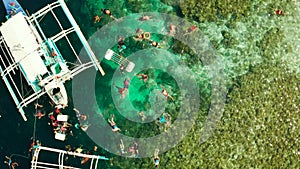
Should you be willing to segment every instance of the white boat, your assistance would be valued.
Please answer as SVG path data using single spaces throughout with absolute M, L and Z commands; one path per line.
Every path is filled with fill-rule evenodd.
M 0 38 L 0 47 L 2 52 L 0 58 L 0 73 L 20 113 L 26 122 L 27 119 L 23 108 L 37 99 L 44 94 L 48 94 L 52 101 L 57 107 L 62 108 L 66 107 L 68 104 L 68 97 L 67 92 L 64 86 L 65 81 L 69 80 L 79 73 L 91 67 L 93 67 L 104 75 L 105 73 L 99 63 L 77 24 L 63 0 L 59 0 L 50 4 L 31 15 L 27 16 L 16 0 L 3 0 L 4 3 L 9 3 L 8 7 L 14 9 L 9 14 L 8 20 L 0 26 L 1 37 Z M 46 37 L 43 30 L 39 24 L 39 22 L 47 13 L 51 13 L 54 18 L 61 29 L 59 33 L 51 37 Z M 62 39 L 65 39 L 72 50 L 79 64 L 71 67 L 62 55 L 56 45 L 57 42 Z M 89 58 L 89 61 L 85 62 L 78 56 L 79 54 L 75 51 L 71 41 L 67 35 L 75 32 Z M 54 9 L 60 7 L 68 19 L 72 26 L 65 30 L 61 25 L 61 22 L 55 14 Z M 22 74 L 22 77 L 32 89 L 29 93 L 23 93 L 23 84 L 16 83 L 16 77 L 20 77 L 18 73 Z M 14 7 L 18 6 L 17 11 Z M 12 9 L 7 9 L 7 11 L 11 11 Z M 72 43 L 79 43 L 77 41 Z

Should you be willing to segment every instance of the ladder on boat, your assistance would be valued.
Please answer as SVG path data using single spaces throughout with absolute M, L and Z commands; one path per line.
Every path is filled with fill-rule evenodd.
M 69 151 L 62 150 L 58 149 L 40 146 L 34 146 L 33 149 L 34 152 L 33 153 L 31 164 L 31 169 L 63 169 L 68 168 L 77 169 L 81 169 L 77 167 L 68 166 L 65 164 L 64 164 L 66 156 L 72 156 L 81 158 L 85 158 L 90 160 L 90 169 L 97 169 L 99 160 L 109 160 L 109 159 L 103 156 L 86 154 Z M 41 162 L 39 158 L 41 151 L 46 151 L 58 154 L 58 159 L 57 163 Z
M 133 68 L 134 70 L 135 64 L 122 56 L 114 52 L 113 50 L 109 49 L 108 49 L 105 55 L 105 59 L 110 60 L 119 65 L 124 67 L 124 69 L 128 72 L 132 72 Z

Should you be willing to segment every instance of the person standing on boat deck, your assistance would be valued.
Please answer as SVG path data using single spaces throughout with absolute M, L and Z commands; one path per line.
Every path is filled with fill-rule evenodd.
M 113 114 L 111 119 L 108 119 L 108 121 L 110 124 L 112 128 L 112 131 L 117 132 L 121 131 L 120 130 L 120 127 L 119 129 L 114 121 L 114 116 Z
M 160 159 L 158 155 L 159 153 L 159 149 L 155 149 L 154 155 L 154 159 L 153 157 L 155 167 L 158 167 L 159 165 Z

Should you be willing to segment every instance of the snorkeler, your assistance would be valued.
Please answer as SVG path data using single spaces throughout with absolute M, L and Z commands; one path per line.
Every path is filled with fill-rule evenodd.
M 112 12 L 108 9 L 101 9 L 102 12 L 107 15 L 112 16 Z
M 47 114 L 45 112 L 43 113 L 42 114 L 41 110 L 37 110 L 36 114 L 34 116 L 38 118 L 39 119 L 40 119 Z
M 283 11 L 283 10 L 278 9 L 273 12 L 278 16 L 283 16 L 288 14 L 288 13 Z
M 136 74 L 136 75 L 139 79 L 144 81 L 145 83 L 148 79 L 148 75 L 144 74 Z
M 16 162 L 12 162 L 12 161 L 11 157 L 5 156 L 6 159 L 7 160 L 3 162 L 8 165 L 10 169 L 16 169 L 14 168 L 20 165 Z
M 120 130 L 120 127 L 119 129 L 114 121 L 114 116 L 113 114 L 111 119 L 108 119 L 108 121 L 110 124 L 112 128 L 112 131 L 117 132 L 121 131 Z
M 128 89 L 130 84 L 130 78 L 128 76 L 124 81 L 124 89 Z
M 170 25 L 169 28 L 169 34 L 170 36 L 174 36 L 176 33 L 176 26 L 174 25 Z
M 163 96 L 167 97 L 165 98 L 170 98 L 173 102 L 174 100 L 174 98 L 170 95 L 169 94 L 165 88 L 164 89 L 162 85 L 160 85 L 162 89 L 161 94 L 162 92 Z
M 143 122 L 146 118 L 145 113 L 143 111 L 139 111 L 141 112 L 138 112 L 138 116 Z
M 151 40 L 149 42 L 151 46 L 155 47 L 159 47 L 159 43 Z
M 184 35 L 189 34 L 193 32 L 197 29 L 196 25 L 192 25 L 191 27 L 187 29 Z
M 103 14 L 107 15 L 116 20 L 117 19 L 113 16 L 111 11 L 109 10 L 111 9 L 102 9 L 100 10 L 104 13 Z
M 122 100 L 125 96 L 125 92 L 128 90 L 126 88 L 122 88 L 117 86 L 115 87 L 118 89 L 119 95 L 120 93 Z
M 126 39 L 123 37 L 119 37 L 118 40 L 118 44 L 119 52 L 122 52 L 125 48 L 126 50 L 126 46 L 124 40 Z
M 149 20 L 153 17 L 146 15 L 141 16 L 143 17 L 138 18 L 139 21 L 144 21 Z
M 159 151 L 159 149 L 155 149 L 154 156 L 153 160 L 154 162 L 155 167 L 158 167 L 160 160 L 159 155 L 158 157 Z
M 104 16 L 99 17 L 97 14 L 95 17 L 94 15 L 94 23 L 99 23 L 103 17 Z
M 127 153 L 125 150 L 125 147 L 122 139 L 119 141 L 121 142 L 120 145 L 120 151 L 121 155 L 123 155 Z

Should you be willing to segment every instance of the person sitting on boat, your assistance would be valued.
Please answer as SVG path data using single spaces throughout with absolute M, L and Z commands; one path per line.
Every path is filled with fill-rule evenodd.
M 144 74 L 136 74 L 136 75 L 139 79 L 144 81 L 145 83 L 148 79 L 148 75 Z
M 121 131 L 120 130 L 120 127 L 119 129 L 114 121 L 114 116 L 113 114 L 111 119 L 108 119 L 108 121 L 110 124 L 112 128 L 112 131 L 117 132 Z
M 94 15 L 94 23 L 99 23 L 103 17 L 104 16 L 99 17 L 97 14 L 95 17 Z
M 122 139 L 119 141 L 121 142 L 120 145 L 120 154 L 123 155 L 127 153 L 125 150 L 125 147 Z
M 16 162 L 13 162 L 11 158 L 12 157 L 5 156 L 6 160 L 6 161 L 3 162 L 8 165 L 10 169 L 16 169 L 14 168 L 20 165 Z
M 162 91 L 161 92 L 163 95 L 164 96 L 167 98 L 170 98 L 173 102 L 174 100 L 174 98 L 170 95 L 169 94 L 165 88 L 164 89 L 162 85 L 161 84 Z
M 160 162 L 160 159 L 158 155 L 159 153 L 159 149 L 155 149 L 154 156 L 153 160 L 154 162 L 155 167 L 158 167 Z

